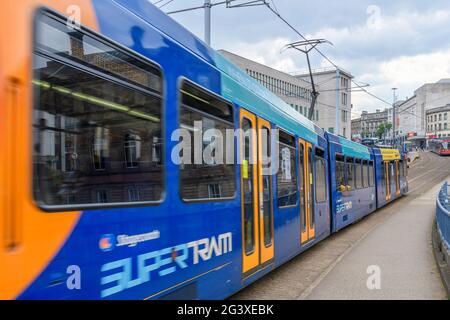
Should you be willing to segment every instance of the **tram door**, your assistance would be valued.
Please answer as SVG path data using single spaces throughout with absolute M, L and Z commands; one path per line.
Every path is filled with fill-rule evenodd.
M 400 181 L 399 166 L 399 162 L 397 159 L 395 162 L 395 171 L 396 189 L 396 196 L 399 196 L 401 192 L 400 187 Z
M 248 274 L 256 271 L 273 260 L 274 254 L 272 177 L 270 173 L 271 160 L 271 128 L 270 123 L 260 118 L 245 110 L 241 110 L 240 117 L 241 134 L 240 132 L 241 180 L 242 224 L 243 274 Z
M 300 195 L 300 209 L 301 241 L 302 244 L 314 239 L 315 235 L 314 203 L 313 194 L 313 175 L 312 164 L 313 166 L 312 156 L 313 152 L 311 144 L 299 138 L 299 173 Z
M 386 201 L 389 201 L 391 198 L 391 182 L 390 167 L 390 163 L 386 161 L 385 163 L 384 161 L 384 166 L 386 181 Z

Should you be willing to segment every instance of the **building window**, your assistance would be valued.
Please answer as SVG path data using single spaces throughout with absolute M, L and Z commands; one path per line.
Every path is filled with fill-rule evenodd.
M 348 100 L 347 101 L 348 97 L 347 93 L 341 93 L 341 102 L 343 106 L 347 106 Z
M 210 199 L 217 198 L 221 198 L 220 184 L 209 184 L 208 187 L 208 191 L 209 197 Z
M 348 123 L 348 111 L 344 110 L 342 110 L 341 113 L 341 118 L 342 122 L 346 123 L 347 121 Z M 372 126 L 370 127 L 373 127 L 373 123 L 369 124 Z
M 107 191 L 103 190 L 100 190 L 96 192 L 96 202 L 99 203 L 108 203 L 108 198 Z
M 234 146 L 234 137 L 227 136 L 227 130 L 234 129 L 233 118 L 233 109 L 231 105 L 186 81 L 181 86 L 180 129 L 186 129 L 190 134 L 186 137 L 180 137 L 180 144 L 185 138 L 191 140 L 190 149 L 180 151 L 180 187 L 182 200 L 188 201 L 209 200 L 213 194 L 215 200 L 218 192 L 211 193 L 209 185 L 214 184 L 219 186 L 221 198 L 229 199 L 235 197 L 235 160 L 229 161 L 229 154 L 234 155 L 234 150 L 228 150 L 226 146 Z M 196 132 L 200 132 L 203 143 L 199 158 L 195 153 L 194 142 Z M 233 141 L 227 143 L 227 139 L 233 139 Z M 188 155 L 183 153 L 191 151 Z
M 152 159 L 153 163 L 162 164 L 162 150 L 163 142 L 161 138 L 159 137 L 155 136 L 153 137 L 152 154 Z
M 137 168 L 139 163 L 140 160 L 141 162 L 141 139 L 139 135 L 133 134 L 127 134 L 125 138 L 124 149 L 125 150 L 125 154 L 126 168 Z
M 59 211 L 64 211 L 69 197 L 71 206 L 81 206 L 111 203 L 129 204 L 127 189 L 138 183 L 143 189 L 142 201 L 153 202 L 161 200 L 163 189 L 163 165 L 151 161 L 151 148 L 137 147 L 137 135 L 142 146 L 151 146 L 154 136 L 161 137 L 162 127 L 162 73 L 157 67 L 104 40 L 100 40 L 87 31 L 68 28 L 65 21 L 43 12 L 36 17 L 36 30 L 33 60 L 33 88 L 34 92 L 33 133 L 34 142 L 33 167 L 35 179 L 33 184 L 34 194 L 38 202 Z M 131 152 L 124 157 L 124 145 L 127 136 L 131 131 L 135 135 L 134 144 L 125 145 Z M 137 166 L 138 170 L 131 172 L 124 167 L 124 158 L 126 162 Z M 76 168 L 69 175 L 66 167 Z M 68 156 L 73 164 L 68 163 Z
M 101 127 L 97 127 L 94 131 L 93 143 L 92 150 L 92 156 L 93 166 L 95 170 L 106 170 L 106 162 L 108 161 L 109 153 L 109 129 Z
M 130 202 L 139 202 L 140 200 L 140 192 L 138 188 L 132 188 L 128 189 L 128 197 Z

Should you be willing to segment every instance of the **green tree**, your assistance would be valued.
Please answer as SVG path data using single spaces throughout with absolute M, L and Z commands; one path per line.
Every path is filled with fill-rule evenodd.
M 387 125 L 383 123 L 379 125 L 377 129 L 377 135 L 380 140 L 382 139 L 384 134 L 385 134 L 386 126 Z
M 378 139 L 382 139 L 384 135 L 392 129 L 392 124 L 390 123 L 383 123 L 381 124 L 380 124 L 377 130 L 377 136 L 380 138 Z
M 370 132 L 367 130 L 366 130 L 362 132 L 362 138 L 368 138 L 370 136 Z
M 392 128 L 392 123 L 386 123 L 385 126 L 387 132 L 389 132 Z

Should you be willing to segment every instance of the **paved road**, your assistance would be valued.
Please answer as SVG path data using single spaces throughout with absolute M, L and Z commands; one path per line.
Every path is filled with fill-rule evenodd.
M 409 172 L 410 194 L 357 223 L 332 236 L 232 297 L 239 300 L 254 299 L 446 299 L 445 292 L 442 286 L 431 249 L 431 225 L 433 220 L 434 198 L 438 187 L 445 178 L 450 175 L 450 158 L 442 158 L 430 153 L 421 153 L 421 159 L 412 165 Z M 369 290 L 366 284 L 368 276 L 367 267 L 372 265 L 380 266 L 381 275 L 381 290 Z
M 434 212 L 435 198 L 440 186 L 436 186 L 425 194 L 411 201 L 357 243 L 351 251 L 347 253 L 331 272 L 324 276 L 322 281 L 303 296 L 308 299 L 445 299 L 446 295 L 431 249 L 431 231 Z M 369 285 L 373 290 L 368 290 L 367 281 L 370 276 L 367 272 L 371 265 L 373 269 L 369 269 L 369 273 L 379 272 L 379 289 L 375 289 L 375 280 L 372 276 Z

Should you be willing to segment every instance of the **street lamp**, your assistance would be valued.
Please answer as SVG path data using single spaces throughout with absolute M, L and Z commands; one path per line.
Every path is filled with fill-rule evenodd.
M 398 88 L 394 88 L 396 87 L 392 88 L 393 94 L 393 126 L 392 124 L 393 132 L 393 146 L 395 146 L 395 139 L 396 121 L 396 114 L 395 110 L 396 98 L 396 90 L 398 90 Z

